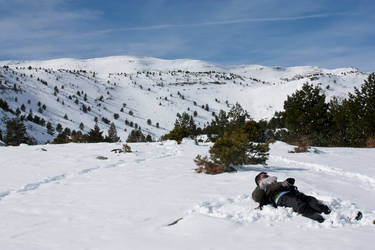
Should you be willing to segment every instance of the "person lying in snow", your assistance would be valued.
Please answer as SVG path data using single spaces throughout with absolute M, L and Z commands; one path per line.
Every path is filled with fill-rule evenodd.
M 332 211 L 327 206 L 323 204 L 314 197 L 306 195 L 296 189 L 298 188 L 294 186 L 295 180 L 294 178 L 288 178 L 282 182 L 277 182 L 277 177 L 273 176 L 269 176 L 266 172 L 261 172 L 255 177 L 255 181 L 257 186 L 253 192 L 252 195 L 253 200 L 259 203 L 259 209 L 262 209 L 263 205 L 272 204 L 276 209 L 278 206 L 285 207 L 291 207 L 296 212 L 306 217 L 322 223 L 324 219 L 320 213 L 328 214 Z

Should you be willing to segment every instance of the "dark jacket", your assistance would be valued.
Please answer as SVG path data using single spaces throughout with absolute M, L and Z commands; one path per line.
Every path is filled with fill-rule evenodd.
M 296 190 L 296 187 L 292 184 L 294 184 L 294 180 L 293 178 L 289 178 L 282 182 L 277 182 L 266 186 L 266 191 L 262 190 L 259 185 L 256 187 L 252 193 L 252 196 L 253 200 L 259 203 L 259 208 L 262 208 L 263 204 L 264 205 L 272 204 L 275 208 L 276 207 L 275 198 L 276 195 L 284 191 L 292 191 Z

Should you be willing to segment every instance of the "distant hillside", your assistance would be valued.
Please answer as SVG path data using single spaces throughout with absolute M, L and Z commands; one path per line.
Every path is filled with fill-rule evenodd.
M 368 75 L 355 68 L 346 68 L 329 70 L 310 66 L 285 68 L 281 67 L 268 67 L 257 65 L 245 65 L 224 67 L 197 60 L 165 60 L 153 58 L 142 58 L 126 56 L 118 56 L 83 60 L 75 59 L 61 59 L 41 61 L 0 61 L 0 98 L 6 101 L 13 112 L 27 116 L 32 110 L 32 115 L 52 124 L 55 129 L 59 123 L 64 128 L 68 127 L 72 130 L 82 130 L 87 133 L 94 126 L 96 118 L 101 129 L 107 131 L 110 122 L 114 122 L 121 138 L 125 140 L 132 129 L 137 128 L 157 139 L 172 129 L 177 113 L 187 112 L 192 115 L 197 111 L 196 122 L 203 127 L 220 109 L 227 110 L 238 101 L 255 120 L 268 119 L 277 111 L 282 110 L 284 99 L 307 82 L 321 86 L 328 97 L 337 96 L 344 97 L 356 86 L 360 86 Z M 40 143 L 52 140 L 58 134 L 48 135 L 46 127 L 30 121 L 26 122 L 28 133 Z M 5 121 L 17 115 L 0 108 L 1 130 L 5 132 Z

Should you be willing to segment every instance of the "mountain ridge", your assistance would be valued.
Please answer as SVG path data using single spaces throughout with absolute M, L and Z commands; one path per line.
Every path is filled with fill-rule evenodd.
M 237 102 L 247 110 L 252 118 L 258 120 L 271 118 L 274 113 L 283 109 L 283 103 L 287 96 L 294 92 L 307 82 L 321 87 L 329 99 L 335 96 L 343 98 L 356 87 L 360 86 L 369 75 L 355 68 L 325 69 L 314 66 L 280 67 L 272 67 L 257 65 L 221 66 L 202 61 L 187 59 L 168 60 L 149 57 L 115 56 L 103 58 L 79 59 L 65 58 L 40 61 L 0 61 L 0 98 L 7 101 L 10 107 L 21 115 L 27 116 L 31 111 L 46 121 L 50 121 L 55 128 L 58 124 L 80 131 L 80 122 L 84 124 L 82 131 L 86 132 L 94 126 L 97 121 L 101 129 L 107 130 L 110 122 L 114 122 L 121 138 L 125 140 L 132 129 L 139 129 L 157 139 L 172 129 L 177 113 L 186 112 L 193 115 L 198 125 L 202 127 L 213 119 L 221 109 L 227 111 Z M 55 135 L 49 136 L 45 128 L 28 122 L 28 131 L 41 143 L 52 140 Z M 1 130 L 5 132 L 5 121 L 16 116 L 0 109 Z M 42 104 L 48 107 L 45 110 L 41 109 Z M 27 108 L 21 109 L 22 104 Z

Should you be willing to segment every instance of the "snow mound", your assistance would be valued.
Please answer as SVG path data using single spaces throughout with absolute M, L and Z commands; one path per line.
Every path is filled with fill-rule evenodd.
M 334 228 L 350 226 L 363 226 L 372 224 L 372 218 L 375 218 L 375 211 L 363 211 L 354 203 L 336 198 L 328 197 L 318 197 L 333 210 L 330 215 L 323 215 L 326 219 L 324 223 L 319 224 L 294 212 L 291 208 L 279 207 L 276 209 L 271 206 L 264 206 L 262 210 L 256 208 L 256 203 L 252 200 L 251 195 L 241 195 L 234 198 L 224 198 L 222 197 L 215 200 L 207 201 L 201 203 L 195 206 L 192 210 L 188 212 L 189 215 L 200 214 L 212 217 L 229 220 L 235 223 L 242 224 L 247 224 L 256 222 L 260 222 L 270 226 L 274 226 L 283 222 L 288 222 L 302 218 L 304 223 L 300 223 L 302 228 L 321 227 L 330 228 Z M 358 221 L 355 218 L 359 210 L 363 213 L 363 219 Z

